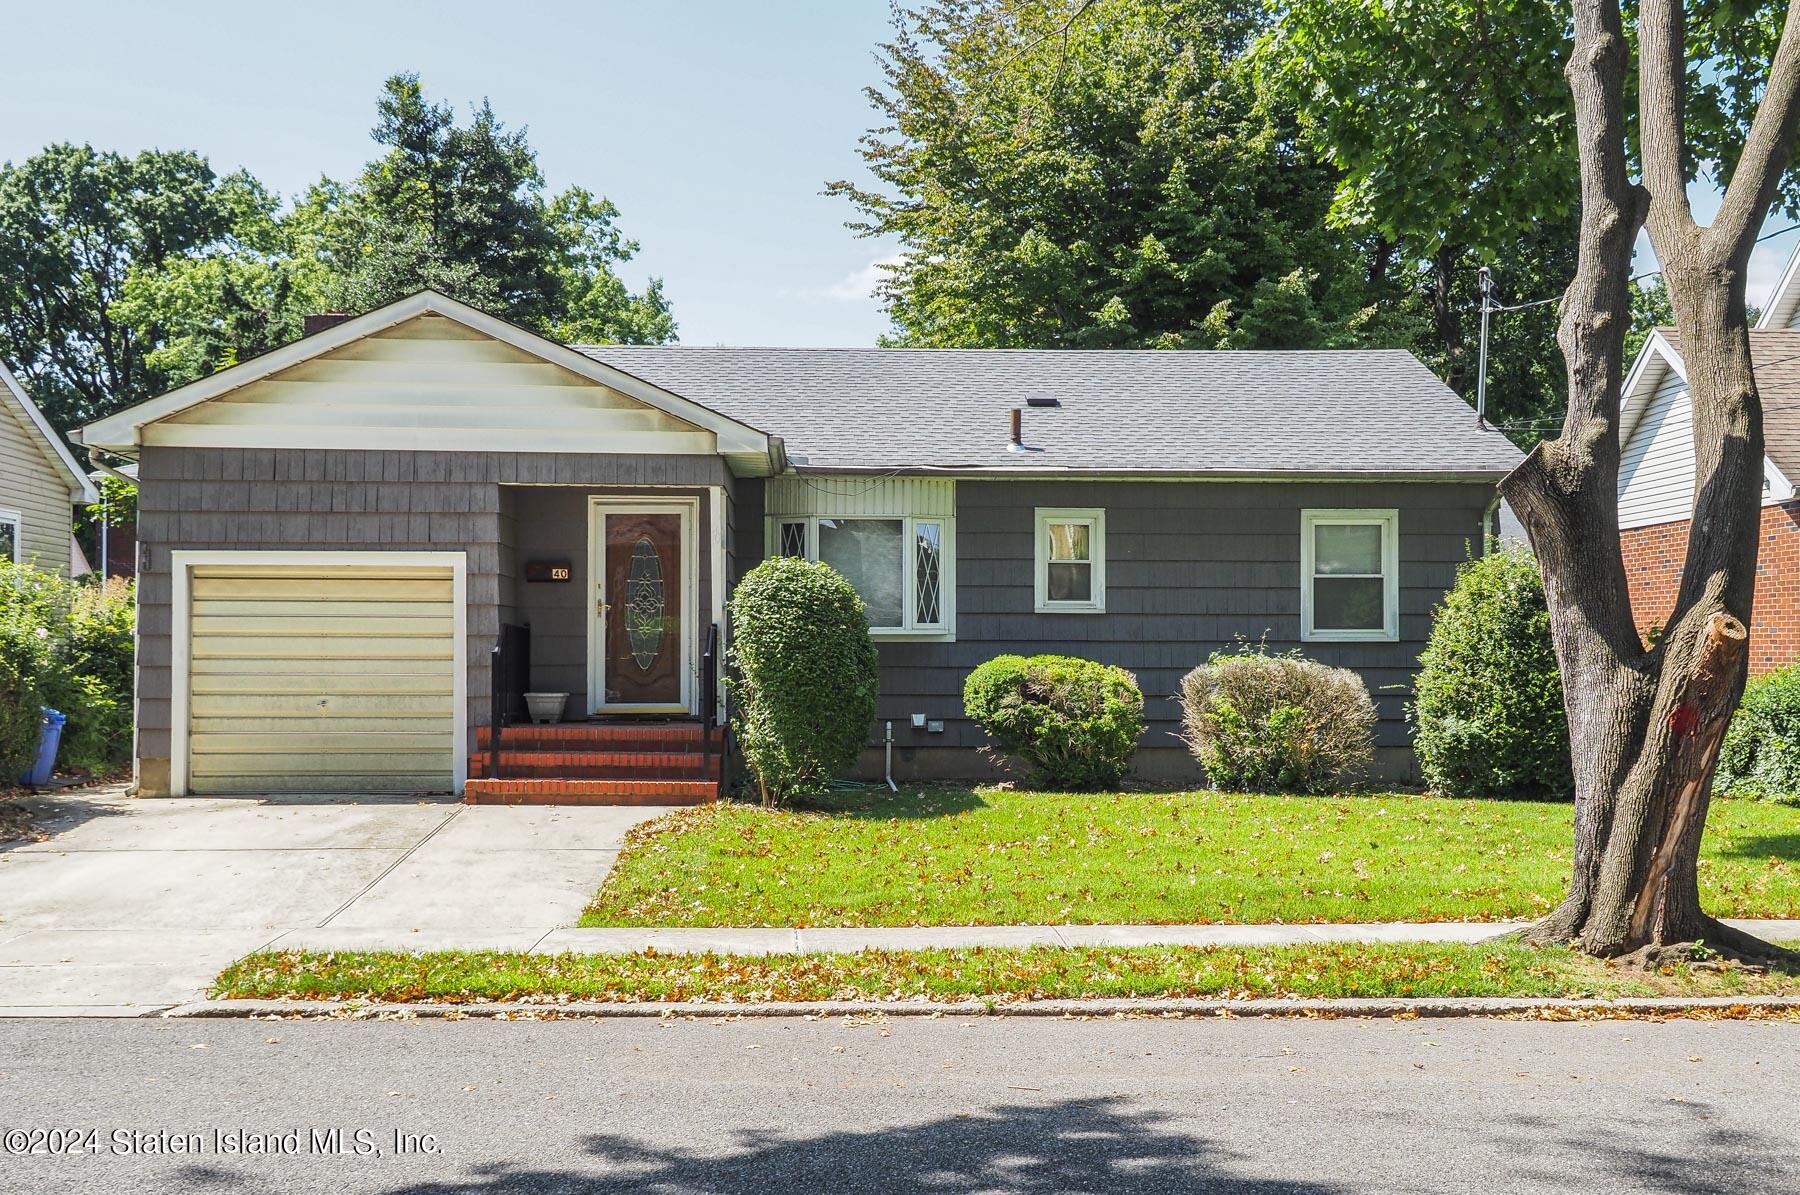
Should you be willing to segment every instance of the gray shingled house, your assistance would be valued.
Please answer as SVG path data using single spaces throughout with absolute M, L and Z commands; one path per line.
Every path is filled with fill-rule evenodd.
M 1215 649 L 1246 637 L 1358 670 L 1378 699 L 1383 772 L 1410 773 L 1402 711 L 1432 610 L 1461 560 L 1480 549 L 1498 481 L 1519 455 L 1411 356 L 1401 352 L 1109 352 L 562 346 L 430 292 L 344 322 L 85 428 L 83 439 L 103 462 L 140 464 L 138 779 L 144 793 L 455 790 L 472 799 L 703 800 L 715 792 L 725 605 L 731 583 L 768 553 L 803 555 L 836 565 L 866 599 L 881 660 L 881 701 L 864 767 L 879 775 L 889 723 L 901 778 L 985 775 L 981 732 L 961 717 L 960 687 L 972 666 L 1000 652 L 1064 651 L 1130 667 L 1149 698 L 1142 775 L 1197 779 L 1174 731 L 1178 677 Z M 560 724 L 521 726 L 525 693 L 561 695 Z

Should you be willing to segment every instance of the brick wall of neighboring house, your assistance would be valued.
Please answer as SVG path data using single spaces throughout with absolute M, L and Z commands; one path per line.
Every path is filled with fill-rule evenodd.
M 1758 568 L 1750 643 L 1750 669 L 1753 676 L 1800 660 L 1800 499 L 1762 508 Z M 1685 554 L 1689 521 L 1680 521 L 1622 530 L 1621 535 L 1625 565 L 1636 622 L 1641 632 L 1665 624 L 1674 602 Z

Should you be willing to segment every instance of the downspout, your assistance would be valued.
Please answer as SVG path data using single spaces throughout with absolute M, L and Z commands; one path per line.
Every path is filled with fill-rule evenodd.
M 885 725 L 885 768 L 884 779 L 891 791 L 897 794 L 898 788 L 892 774 L 893 749 L 894 743 L 893 724 L 890 719 Z
M 1483 535 L 1483 543 L 1480 555 L 1487 555 L 1498 546 L 1499 536 L 1499 510 L 1503 498 L 1497 486 L 1495 492 L 1484 513 L 1482 521 Z

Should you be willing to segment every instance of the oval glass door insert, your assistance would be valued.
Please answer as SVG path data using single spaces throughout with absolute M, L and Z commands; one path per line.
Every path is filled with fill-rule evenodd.
M 632 659 L 642 671 L 649 671 L 655 664 L 662 650 L 665 602 L 663 570 L 659 553 L 651 540 L 640 537 L 634 547 L 630 558 L 626 589 L 626 632 Z

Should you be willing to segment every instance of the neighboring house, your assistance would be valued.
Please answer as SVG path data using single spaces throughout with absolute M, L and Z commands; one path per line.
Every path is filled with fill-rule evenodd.
M 97 493 L 58 436 L 9 369 L 0 362 L 0 558 L 65 575 L 83 572 L 87 568 L 73 537 L 73 507 L 97 501 Z
M 97 561 L 95 571 L 107 577 L 133 578 L 136 574 L 136 514 L 120 519 L 106 508 L 107 496 L 102 489 L 100 497 L 104 522 L 95 535 Z M 133 463 L 111 470 L 95 469 L 87 475 L 98 490 L 109 473 L 118 480 L 136 486 L 137 466 Z
M 1480 551 L 1498 480 L 1520 460 L 1518 451 L 1405 352 L 1118 352 L 562 346 L 430 292 L 324 330 L 85 428 L 83 442 L 139 462 L 139 782 L 144 793 L 458 789 L 471 799 L 682 800 L 717 792 L 698 735 L 717 677 L 729 586 L 769 552 L 824 559 L 846 574 L 867 602 L 881 661 L 881 701 L 862 770 L 879 777 L 888 722 L 901 777 L 990 775 L 980 731 L 961 716 L 962 683 L 975 664 L 1003 652 L 1074 653 L 1132 668 L 1149 702 L 1140 773 L 1192 780 L 1197 769 L 1176 739 L 1178 679 L 1213 651 L 1245 639 L 1357 669 L 1379 702 L 1382 774 L 1410 773 L 1403 710 L 1433 609 L 1468 555 Z M 524 690 L 567 693 L 564 726 L 508 728 L 500 780 L 487 779 L 490 710 Z
M 1677 328 L 1659 328 L 1650 336 L 1625 379 L 1622 397 L 1619 507 L 1622 547 L 1636 623 L 1646 635 L 1661 627 L 1672 610 L 1685 557 L 1696 480 L 1691 413 Z M 1762 401 L 1765 436 L 1765 471 L 1758 570 L 1750 639 L 1750 671 L 1756 675 L 1800 660 L 1800 506 L 1793 479 L 1800 478 L 1800 253 L 1795 252 L 1750 337 L 1753 367 Z

